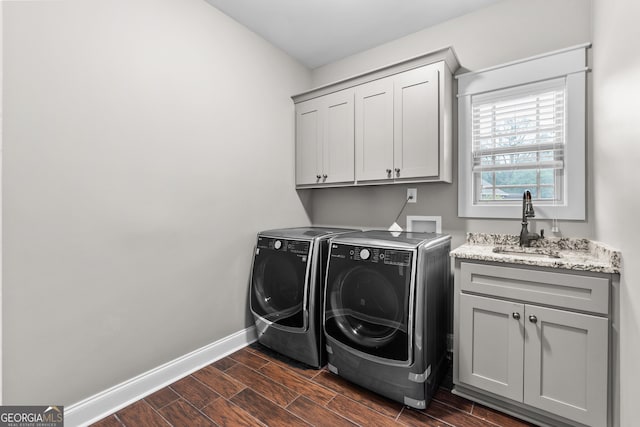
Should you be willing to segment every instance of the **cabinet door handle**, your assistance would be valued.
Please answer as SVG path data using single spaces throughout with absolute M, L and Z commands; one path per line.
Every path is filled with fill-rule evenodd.
M 512 316 L 515 320 L 519 320 L 521 318 L 520 313 L 516 312 L 514 312 L 513 311 Z
M 536 316 L 534 315 L 530 315 L 529 317 L 529 321 L 534 324 L 537 323 L 538 320 Z

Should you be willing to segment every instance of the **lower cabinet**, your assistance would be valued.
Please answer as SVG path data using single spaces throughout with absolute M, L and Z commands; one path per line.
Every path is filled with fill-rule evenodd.
M 524 323 L 522 317 L 524 313 L 524 305 L 515 303 L 471 295 L 461 294 L 460 301 L 459 320 L 460 324 L 459 331 L 460 348 L 458 353 L 459 381 L 486 390 L 497 395 L 521 402 L 523 397 Z
M 569 425 L 608 426 L 609 313 L 588 314 L 574 311 L 574 307 L 557 307 L 561 294 L 580 294 L 580 276 L 563 273 L 543 272 L 556 276 L 552 281 L 562 285 L 541 282 L 536 270 L 522 270 L 522 279 L 516 277 L 517 268 L 493 267 L 483 264 L 463 263 L 463 272 L 458 265 L 456 270 L 454 372 L 454 381 L 457 391 L 464 395 L 466 389 L 475 394 L 486 392 L 492 399 L 530 410 L 527 415 L 535 420 L 536 410 L 542 415 L 542 424 L 562 425 L 547 421 L 557 415 Z M 489 292 L 486 283 L 501 283 Z M 605 278 L 599 285 L 609 286 Z M 475 294 L 480 289 L 487 294 Z M 474 281 L 480 285 L 479 289 L 474 286 Z
M 603 426 L 607 425 L 608 356 L 608 319 L 594 316 L 535 306 L 526 306 L 524 392 L 524 402 L 537 408 L 589 425 Z

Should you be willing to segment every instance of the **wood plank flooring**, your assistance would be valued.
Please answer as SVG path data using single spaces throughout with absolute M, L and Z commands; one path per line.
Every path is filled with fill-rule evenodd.
M 415 410 L 356 386 L 326 370 L 314 370 L 271 351 L 257 344 L 253 344 L 190 375 L 124 408 L 96 423 L 92 427 L 113 427 L 168 426 L 183 427 L 216 426 L 420 426 L 459 427 L 524 427 L 530 424 L 449 393 L 450 378 L 439 390 L 426 410 Z

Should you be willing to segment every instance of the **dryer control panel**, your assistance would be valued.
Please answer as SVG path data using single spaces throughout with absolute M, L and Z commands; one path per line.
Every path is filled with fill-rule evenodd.
M 357 246 L 335 243 L 333 243 L 331 249 L 331 258 L 343 259 L 347 260 L 387 265 L 407 266 L 411 265 L 412 251 L 365 246 Z
M 265 249 L 283 252 L 287 252 L 299 255 L 307 255 L 310 247 L 310 242 L 306 241 L 290 240 L 279 238 L 266 237 L 260 236 L 258 239 L 256 252 L 259 253 L 260 249 Z

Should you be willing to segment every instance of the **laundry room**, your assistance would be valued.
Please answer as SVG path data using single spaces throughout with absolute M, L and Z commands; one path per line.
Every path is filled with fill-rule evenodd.
M 635 222 L 640 202 L 633 195 L 640 128 L 634 113 L 640 109 L 638 4 L 630 0 L 316 1 L 300 7 L 296 0 L 62 0 L 0 1 L 2 89 L 0 157 L 2 162 L 0 409 L 31 405 L 63 408 L 66 425 L 241 425 L 321 425 L 323 416 L 334 425 L 635 425 L 634 397 L 640 393 L 640 291 L 632 285 L 640 279 Z M 521 85 L 554 98 L 537 97 L 535 107 L 558 106 L 554 124 L 534 131 L 544 135 L 526 149 L 471 143 L 495 137 L 474 133 L 476 116 L 500 128 L 494 113 L 522 95 Z M 544 350 L 529 343 L 559 311 L 544 343 L 566 342 L 572 356 L 557 360 L 557 369 L 541 373 L 527 361 Z M 383 146 L 382 139 L 410 141 L 415 132 L 430 132 L 438 142 L 425 151 Z M 334 155 L 322 146 L 334 136 L 350 139 L 349 149 Z M 518 351 L 506 350 L 502 327 L 523 339 Z M 551 400 L 537 395 L 531 378 L 537 376 L 553 389 Z M 525 173 L 530 165 L 505 165 L 504 158 L 532 158 L 537 162 L 533 176 Z M 404 175 L 413 164 L 428 158 L 433 171 Z M 424 120 L 411 115 L 411 106 L 438 111 Z M 590 373 L 573 382 L 562 375 L 581 369 Z M 320 140 L 308 152 L 300 149 L 300 140 Z M 523 180 L 499 182 L 504 169 Z M 432 330 L 430 312 L 447 320 Z M 372 297 L 351 283 L 371 283 Z M 382 313 L 393 313 L 380 325 L 369 321 Z M 336 179 L 334 165 L 352 168 Z M 327 123 L 335 118 L 342 133 L 336 135 Z M 297 328 L 315 331 L 298 341 Z M 347 116 L 332 106 L 351 106 Z M 432 74 L 410 74 L 423 68 Z M 537 283 L 547 291 L 531 291 Z

